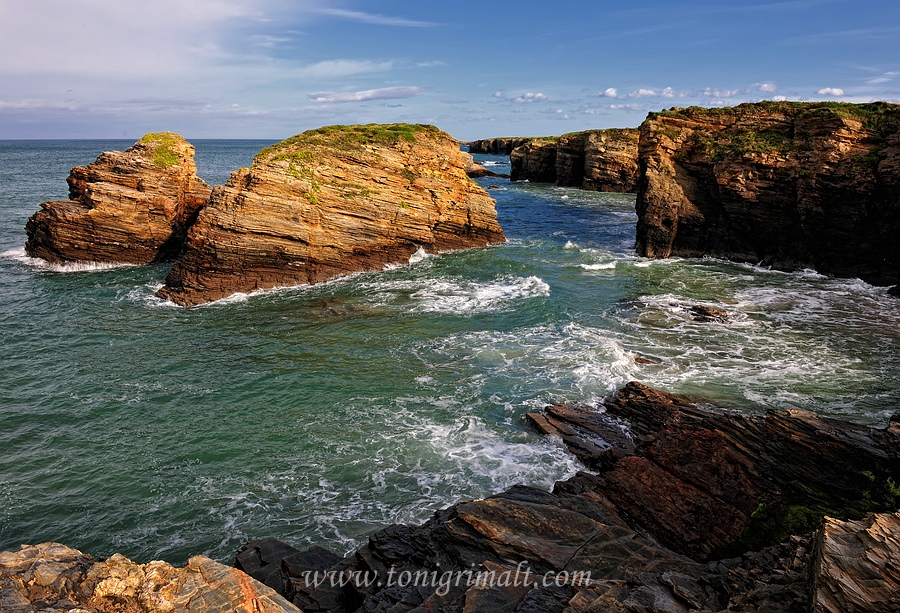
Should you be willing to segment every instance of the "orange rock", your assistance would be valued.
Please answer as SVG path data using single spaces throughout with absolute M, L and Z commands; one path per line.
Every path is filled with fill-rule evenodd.
M 420 247 L 429 253 L 490 245 L 506 240 L 496 218 L 494 200 L 465 174 L 472 157 L 460 151 L 458 141 L 433 126 L 402 124 L 362 126 L 331 126 L 305 132 L 260 151 L 251 167 L 234 171 L 224 187 L 216 187 L 210 202 L 189 232 L 184 253 L 175 263 L 158 295 L 186 306 L 217 300 L 238 292 L 315 283 L 353 272 L 382 269 L 385 265 L 406 263 Z
M 104 152 L 90 165 L 73 168 L 67 180 L 70 188 L 70 200 L 42 202 L 41 209 L 28 220 L 26 250 L 27 255 L 56 263 L 75 261 L 114 262 L 141 264 L 171 260 L 178 255 L 188 228 L 208 200 L 211 190 L 197 175 L 194 160 L 194 147 L 178 135 L 170 133 L 147 134 L 126 152 Z

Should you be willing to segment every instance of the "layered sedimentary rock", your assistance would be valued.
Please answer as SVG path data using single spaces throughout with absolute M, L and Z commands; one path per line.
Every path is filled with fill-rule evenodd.
M 501 137 L 499 138 L 492 138 L 473 141 L 468 143 L 468 147 L 469 153 L 479 153 L 486 154 L 509 155 L 517 147 L 524 145 L 533 140 L 533 137 Z
M 353 272 L 380 269 L 389 264 L 405 263 L 419 248 L 432 252 L 483 246 L 504 241 L 491 197 L 465 174 L 471 160 L 452 137 L 432 126 L 396 124 L 357 126 L 333 126 L 305 132 L 259 152 L 251 167 L 234 172 L 224 187 L 218 187 L 190 231 L 182 256 L 176 261 L 159 295 L 185 306 L 216 300 L 235 293 L 275 287 L 315 283 Z
M 23 545 L 17 552 L 0 552 L 0 610 L 4 613 L 29 613 L 61 611 L 79 611 L 83 613 L 186 613 L 191 610 L 209 613 L 298 613 L 298 609 L 268 587 L 256 581 L 239 570 L 222 565 L 202 556 L 192 557 L 184 568 L 175 568 L 164 562 L 156 561 L 140 565 L 117 553 L 106 560 L 94 560 L 91 556 L 57 543 L 44 543 L 39 545 Z
M 677 109 L 651 114 L 641 127 L 640 153 L 641 177 L 637 199 L 637 249 L 641 255 L 657 258 L 714 256 L 786 269 L 813 268 L 821 273 L 861 278 L 873 284 L 890 285 L 900 281 L 900 155 L 900 105 L 884 103 L 861 104 L 765 102 L 722 109 Z
M 511 167 L 511 180 L 528 180 L 534 182 L 549 182 L 560 186 L 577 187 L 587 190 L 626 193 L 635 191 L 638 174 L 638 146 L 639 132 L 635 129 L 607 129 L 577 132 L 550 139 L 535 139 L 513 150 L 510 155 Z
M 69 200 L 44 202 L 26 224 L 26 254 L 56 263 L 80 261 L 144 264 L 174 259 L 180 251 L 188 228 L 209 198 L 211 190 L 197 175 L 194 160 L 194 147 L 180 136 L 170 133 L 147 134 L 126 152 L 104 152 L 90 165 L 73 168 L 68 178 Z
M 890 561 L 900 555 L 898 515 L 865 513 L 898 508 L 900 498 L 900 415 L 881 430 L 818 417 L 805 411 L 774 411 L 764 416 L 748 416 L 699 406 L 688 400 L 632 382 L 600 408 L 558 405 L 529 417 L 540 431 L 558 436 L 590 469 L 556 485 L 552 493 L 519 486 L 487 499 L 461 502 L 440 512 L 420 527 L 393 525 L 371 536 L 367 544 L 343 560 L 317 547 L 303 552 L 274 540 L 252 541 L 239 551 L 236 564 L 307 611 L 600 611 L 658 613 L 730 610 L 796 612 L 845 610 L 884 611 L 897 602 L 897 571 Z M 342 587 L 331 584 L 334 577 L 348 578 Z M 819 528 L 823 515 L 835 517 Z

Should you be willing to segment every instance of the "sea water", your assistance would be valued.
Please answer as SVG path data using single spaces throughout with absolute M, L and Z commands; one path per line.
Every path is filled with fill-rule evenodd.
M 808 271 L 787 273 L 717 260 L 648 260 L 634 256 L 634 196 L 588 192 L 488 177 L 477 180 L 494 196 L 507 244 L 435 256 L 417 252 L 406 266 L 356 275 L 315 286 L 239 295 L 203 307 L 181 308 L 155 297 L 168 266 L 53 266 L 25 257 L 23 225 L 41 201 L 66 198 L 69 169 L 132 143 L 123 141 L 0 141 L 0 382 L 0 551 L 53 539 L 101 557 L 118 551 L 140 562 L 158 558 L 179 564 L 197 553 L 230 563 L 237 547 L 250 539 L 273 536 L 301 548 L 316 544 L 345 554 L 386 524 L 419 523 L 455 501 L 488 496 L 520 482 L 545 489 L 580 468 L 558 441 L 532 433 L 523 416 L 553 402 L 596 403 L 631 379 L 753 413 L 775 408 L 804 408 L 866 424 L 883 425 L 900 404 L 900 304 L 884 290 L 853 279 L 833 279 Z M 269 141 L 197 141 L 197 166 L 205 181 L 221 184 Z M 725 321 L 695 321 L 690 306 L 723 308 L 729 315 Z M 497 172 L 508 172 L 508 158 L 480 155 Z

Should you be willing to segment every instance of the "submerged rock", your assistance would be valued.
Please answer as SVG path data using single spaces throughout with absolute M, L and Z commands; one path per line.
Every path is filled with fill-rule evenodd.
M 763 102 L 728 108 L 703 109 L 695 107 L 652 113 L 641 126 L 640 149 L 641 175 L 637 198 L 637 249 L 640 255 L 657 258 L 714 256 L 787 270 L 811 268 L 825 274 L 860 278 L 872 284 L 891 285 L 900 281 L 900 162 L 900 105 L 885 103 L 868 104 Z
M 321 282 L 348 273 L 380 269 L 389 264 L 405 263 L 420 247 L 430 253 L 483 246 L 505 241 L 491 197 L 465 174 L 472 157 L 460 151 L 458 142 L 433 126 L 402 124 L 361 126 L 333 126 L 305 132 L 260 151 L 251 167 L 234 171 L 224 187 L 216 187 L 210 202 L 190 230 L 183 254 L 178 258 L 158 295 L 185 306 L 221 299 L 237 292 Z
M 142 264 L 172 260 L 180 252 L 187 230 L 209 198 L 211 190 L 197 175 L 194 160 L 194 147 L 178 135 L 166 132 L 147 135 L 124 152 L 104 152 L 90 165 L 73 168 L 68 178 L 70 200 L 43 202 L 38 212 L 31 216 L 26 225 L 26 254 L 55 263 L 79 261 Z
M 130 612 L 153 613 L 186 613 L 192 610 L 213 613 L 298 613 L 298 609 L 272 590 L 237 569 L 227 567 L 203 556 L 192 557 L 184 568 L 175 568 L 161 560 L 138 565 L 122 555 L 116 554 L 105 560 L 97 560 L 76 550 L 57 543 L 44 543 L 39 545 L 24 545 L 16 552 L 0 552 L 0 610 L 4 613 L 31 613 L 61 611 L 79 611 L 85 613 L 113 613 Z
M 591 470 L 557 483 L 551 493 L 520 485 L 485 500 L 464 501 L 438 512 L 422 526 L 391 526 L 370 536 L 368 543 L 341 561 L 317 551 L 300 552 L 276 541 L 254 541 L 241 550 L 236 563 L 307 611 L 567 611 L 602 611 L 654 613 L 739 611 L 886 611 L 898 601 L 896 570 L 888 560 L 900 557 L 900 523 L 897 514 L 865 514 L 900 506 L 900 416 L 881 430 L 818 417 L 806 411 L 773 411 L 764 416 L 748 416 L 699 404 L 632 382 L 600 408 L 558 405 L 528 416 L 539 431 L 558 436 Z M 825 515 L 835 517 L 820 527 Z

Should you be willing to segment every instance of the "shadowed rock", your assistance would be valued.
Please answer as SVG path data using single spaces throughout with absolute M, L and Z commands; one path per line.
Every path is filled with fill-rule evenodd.
M 885 103 L 870 104 L 764 102 L 728 108 L 704 109 L 695 107 L 652 113 L 640 128 L 640 180 L 637 192 L 637 250 L 640 255 L 656 258 L 714 256 L 787 270 L 811 268 L 825 274 L 860 278 L 872 284 L 892 285 L 900 281 L 900 152 L 900 105 Z

